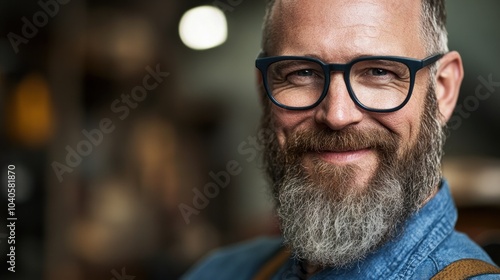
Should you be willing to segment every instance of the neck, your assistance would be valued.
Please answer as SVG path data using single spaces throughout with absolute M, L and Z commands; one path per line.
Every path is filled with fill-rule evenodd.
M 434 189 L 430 196 L 420 205 L 420 209 L 421 208 L 429 202 L 438 192 L 440 188 L 441 185 L 441 181 Z

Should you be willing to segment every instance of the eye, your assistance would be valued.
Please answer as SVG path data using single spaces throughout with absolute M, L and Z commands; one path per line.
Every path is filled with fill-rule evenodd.
M 303 60 L 286 59 L 286 60 L 279 61 L 270 65 L 268 71 L 270 80 L 272 81 L 275 87 L 280 86 L 304 86 L 319 83 L 324 80 L 322 66 L 313 61 Z
M 362 77 L 366 79 L 393 79 L 391 78 L 400 79 L 405 79 L 409 77 L 410 73 L 409 69 L 405 64 L 395 61 L 383 59 L 379 59 L 375 60 L 371 60 L 359 61 L 354 64 L 351 70 L 351 74 L 354 74 L 360 78 Z
M 286 80 L 290 83 L 296 86 L 303 86 L 318 83 L 323 80 L 321 76 L 316 70 L 309 68 L 302 68 L 304 69 L 295 70 L 286 75 Z
M 292 73 L 292 75 L 295 74 L 298 76 L 306 77 L 309 76 L 313 76 L 314 74 L 313 70 L 309 69 L 302 69 L 304 70 L 299 70 L 294 73 Z
M 372 68 L 374 69 L 370 69 L 369 74 L 373 75 L 374 76 L 384 76 L 389 74 L 389 71 L 385 70 L 386 69 L 376 68 Z

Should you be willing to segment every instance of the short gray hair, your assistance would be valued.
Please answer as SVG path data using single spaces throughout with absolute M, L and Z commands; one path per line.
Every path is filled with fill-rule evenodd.
M 445 5 L 445 0 L 421 0 L 421 24 L 420 35 L 427 48 L 428 55 L 439 53 L 444 53 L 448 52 L 448 36 L 446 28 L 446 23 L 447 17 Z

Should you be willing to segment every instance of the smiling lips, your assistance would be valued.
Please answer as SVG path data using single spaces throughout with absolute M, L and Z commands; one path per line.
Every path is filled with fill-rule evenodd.
M 372 152 L 372 148 L 365 148 L 363 149 L 354 150 L 338 151 L 322 151 L 317 153 L 321 159 L 322 159 L 333 164 L 345 164 L 352 163 L 365 157 Z

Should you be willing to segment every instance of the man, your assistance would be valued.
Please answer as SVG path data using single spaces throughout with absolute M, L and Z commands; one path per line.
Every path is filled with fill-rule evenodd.
M 440 163 L 444 138 L 443 128 L 454 110 L 463 76 L 462 60 L 458 53 L 447 49 L 444 1 L 434 0 L 317 0 L 313 1 L 278 0 L 269 2 L 264 25 L 262 52 L 255 64 L 260 71 L 264 108 L 263 126 L 272 128 L 276 138 L 266 146 L 265 157 L 284 239 L 262 239 L 217 252 L 187 275 L 186 279 L 250 279 L 254 278 L 291 279 L 429 279 L 454 261 L 468 258 L 493 263 L 486 253 L 466 236 L 453 230 L 457 215 L 446 180 L 441 178 Z M 498 275 L 488 274 L 473 279 L 498 279 Z M 485 263 L 477 262 L 464 270 L 471 271 Z M 495 267 L 491 266 L 487 272 L 494 273 Z

